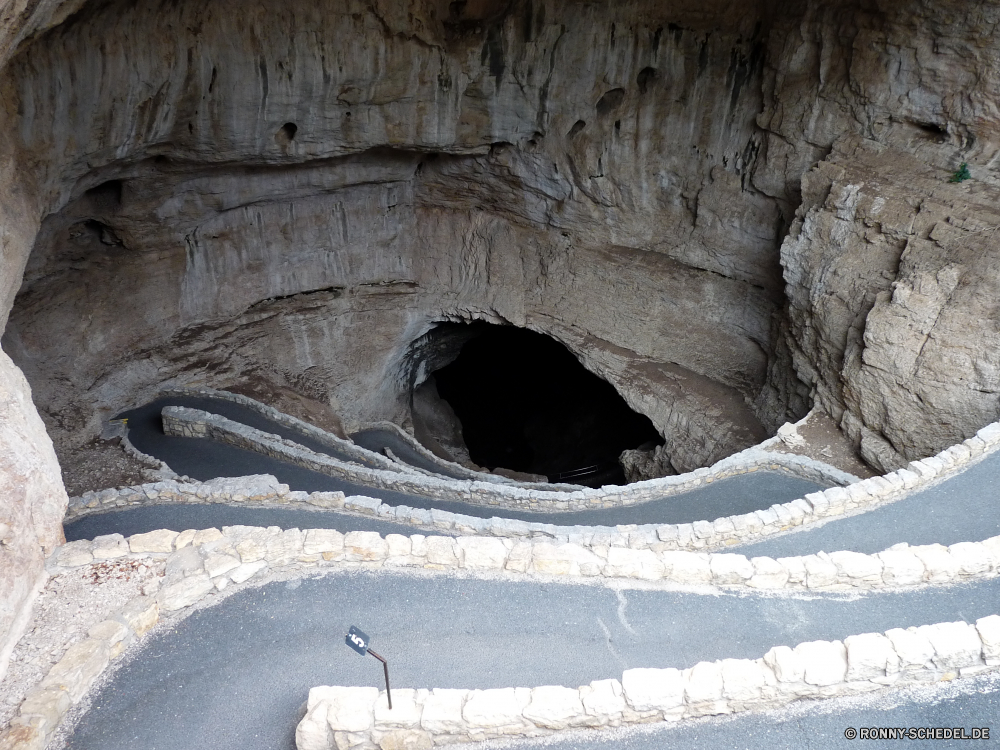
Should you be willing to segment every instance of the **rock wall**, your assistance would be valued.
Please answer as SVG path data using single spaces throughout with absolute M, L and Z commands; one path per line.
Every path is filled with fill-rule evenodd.
M 879 469 L 890 469 L 970 435 L 998 416 L 994 249 L 1000 74 L 994 51 L 1000 4 L 889 0 L 581 3 L 576 0 L 443 1 L 307 0 L 293 4 L 266 1 L 234 11 L 231 4 L 4 0 L 0 2 L 0 321 L 7 321 L 2 348 L 26 375 L 45 427 L 63 459 L 99 432 L 100 420 L 167 385 L 207 385 L 292 393 L 343 417 L 345 428 L 380 419 L 406 420 L 416 367 L 408 352 L 438 321 L 488 320 L 529 327 L 557 338 L 652 420 L 667 439 L 661 464 L 688 470 L 745 447 L 819 401 Z M 17 369 L 1 364 L 7 413 L 0 427 L 8 536 L 2 594 L 18 610 L 40 572 L 40 555 L 56 536 L 64 498 L 54 457 Z M 974 180 L 951 186 L 947 178 L 966 161 Z

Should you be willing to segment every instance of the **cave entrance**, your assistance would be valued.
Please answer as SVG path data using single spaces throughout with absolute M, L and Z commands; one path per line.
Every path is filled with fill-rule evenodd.
M 567 348 L 548 336 L 517 327 L 477 323 L 473 324 L 440 324 L 427 338 L 438 341 L 437 352 L 450 348 L 451 355 L 437 360 L 452 360 L 434 371 L 415 393 L 415 422 L 420 403 L 436 396 L 448 404 L 460 424 L 461 439 L 472 462 L 487 469 L 544 475 L 550 480 L 595 486 L 627 483 L 617 459 L 623 450 L 662 444 L 662 439 L 648 418 L 633 411 L 609 383 L 585 369 Z

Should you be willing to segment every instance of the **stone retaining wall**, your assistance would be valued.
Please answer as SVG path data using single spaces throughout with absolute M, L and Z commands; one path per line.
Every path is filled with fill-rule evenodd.
M 900 545 L 873 556 L 846 552 L 775 560 L 726 554 L 706 554 L 609 548 L 590 551 L 576 545 L 471 537 L 380 535 L 375 533 L 235 526 L 178 532 L 164 529 L 127 537 L 115 534 L 61 545 L 46 563 L 50 575 L 116 560 L 164 561 L 166 574 L 157 590 L 132 600 L 115 616 L 91 629 L 86 639 L 73 645 L 36 688 L 30 691 L 0 742 L 2 750 L 41 750 L 68 710 L 81 700 L 96 679 L 132 641 L 153 627 L 163 613 L 178 613 L 273 570 L 417 568 L 458 571 L 473 575 L 512 574 L 652 581 L 668 584 L 702 584 L 728 589 L 779 589 L 823 591 L 891 588 L 986 578 L 1000 573 L 1000 536 L 981 543 L 911 547 Z M 1000 617 L 977 622 L 982 644 L 972 649 L 972 633 L 952 623 L 939 632 L 922 628 L 888 636 L 900 659 L 892 661 L 883 641 L 861 636 L 821 647 L 807 644 L 796 649 L 772 649 L 763 661 L 719 662 L 686 670 L 629 670 L 620 683 L 606 681 L 573 691 L 584 706 L 619 706 L 601 713 L 607 720 L 567 719 L 565 726 L 610 725 L 617 721 L 647 721 L 705 713 L 698 685 L 722 685 L 724 693 L 704 705 L 717 712 L 769 705 L 768 701 L 876 687 L 926 670 L 972 670 L 1000 659 Z M 434 732 L 433 739 L 480 737 L 480 730 L 501 731 L 496 727 L 435 724 L 426 699 L 438 692 L 399 694 L 391 721 L 405 717 L 404 726 L 386 725 L 384 719 L 371 719 L 362 729 L 344 729 L 337 719 L 328 732 L 349 731 L 351 743 L 361 742 L 360 732 L 390 748 L 384 735 L 391 730 Z M 507 705 L 505 696 L 522 696 L 511 725 L 517 732 L 560 727 L 540 706 L 552 699 L 557 706 L 571 697 L 564 688 L 492 693 L 482 708 L 468 707 L 476 691 L 463 692 L 456 709 L 461 716 L 480 716 L 476 711 Z M 341 688 L 351 701 L 371 699 L 361 716 L 374 715 L 378 698 L 373 688 Z M 309 707 L 313 733 L 324 737 L 318 704 L 331 697 L 320 688 Z M 822 682 L 834 672 L 846 652 L 849 662 L 836 682 Z M 882 672 L 868 676 L 868 663 L 886 665 Z M 685 695 L 683 703 L 673 704 L 668 696 Z M 321 745 L 300 744 L 300 750 Z M 330 707 L 323 716 L 335 716 Z
M 293 442 L 204 411 L 180 407 L 164 407 L 163 412 L 164 431 L 170 435 L 214 439 L 353 482 L 384 489 L 438 499 L 521 510 L 555 512 L 618 507 L 642 503 L 687 491 L 712 481 L 765 468 L 827 484 L 846 484 L 857 481 L 857 477 L 803 457 L 787 454 L 744 451 L 707 468 L 685 475 L 646 481 L 625 486 L 594 489 L 585 488 L 570 492 L 532 490 L 517 486 L 502 486 L 489 482 L 475 482 L 423 476 L 403 476 L 351 465 L 312 451 Z
M 991 615 L 971 623 L 952 622 L 849 636 L 842 641 L 816 641 L 772 648 L 759 659 L 727 659 L 699 663 L 687 669 L 627 669 L 620 679 L 599 680 L 575 689 L 559 686 L 488 689 L 394 689 L 392 710 L 388 708 L 385 693 L 373 687 L 316 687 L 309 691 L 306 715 L 296 729 L 297 750 L 397 749 L 427 750 L 433 746 L 503 737 L 537 737 L 568 729 L 608 727 L 662 721 L 673 722 L 707 716 L 778 707 L 802 699 L 852 695 L 906 684 L 931 682 L 979 673 L 1000 665 L 1000 615 Z

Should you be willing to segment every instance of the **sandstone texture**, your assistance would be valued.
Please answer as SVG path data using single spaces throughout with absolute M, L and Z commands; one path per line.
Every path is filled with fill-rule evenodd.
M 997 260 L 1000 67 L 994 55 L 1000 4 L 921 0 L 584 2 L 579 1 L 307 0 L 253 4 L 0 0 L 0 386 L 0 671 L 42 570 L 43 555 L 57 543 L 65 499 L 57 462 L 93 444 L 107 418 L 171 385 L 210 385 L 266 397 L 337 431 L 384 419 L 412 427 L 413 394 L 455 350 L 455 342 L 430 344 L 437 323 L 482 320 L 531 328 L 560 341 L 656 425 L 665 446 L 628 458 L 633 479 L 693 470 L 748 447 L 816 405 L 835 420 L 867 462 L 906 488 L 943 470 L 941 457 L 908 464 L 971 436 L 998 416 Z M 802 575 L 866 578 L 876 575 L 844 560 L 814 562 Z M 920 564 L 942 576 L 981 565 L 959 552 L 944 563 L 928 551 Z M 890 558 L 888 575 L 906 581 L 918 574 L 912 558 Z M 759 586 L 777 585 L 782 574 L 762 562 L 750 574 Z M 854 502 L 846 490 L 823 499 L 824 509 Z M 794 511 L 775 511 L 760 523 L 795 522 Z M 972 179 L 947 182 L 964 162 Z M 729 565 L 724 575 L 740 578 L 747 568 Z

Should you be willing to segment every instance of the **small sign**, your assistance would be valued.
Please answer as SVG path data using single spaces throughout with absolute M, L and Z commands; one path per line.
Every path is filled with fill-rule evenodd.
M 363 656 L 368 654 L 368 647 L 370 643 L 370 637 L 352 624 L 345 638 L 345 643 L 359 654 Z

